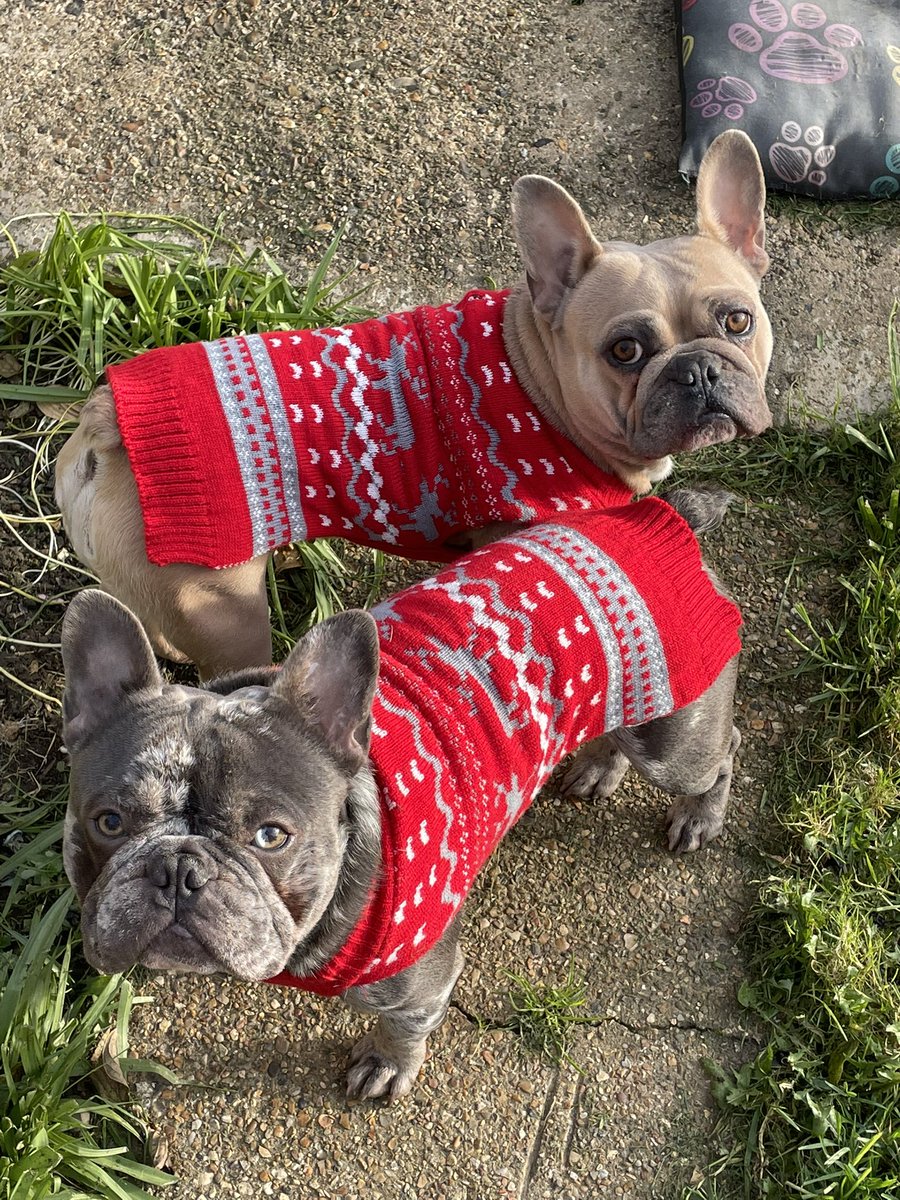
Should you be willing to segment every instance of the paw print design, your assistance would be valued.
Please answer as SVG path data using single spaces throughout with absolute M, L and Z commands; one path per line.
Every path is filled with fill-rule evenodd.
M 900 142 L 890 147 L 885 156 L 885 165 L 892 174 L 879 176 L 871 184 L 869 190 L 873 197 L 881 199 L 895 196 L 900 189 Z
M 848 24 L 829 23 L 825 12 L 818 4 L 805 2 L 793 4 L 790 14 L 780 0 L 752 0 L 749 6 L 749 16 L 753 24 L 738 22 L 730 26 L 727 37 L 735 47 L 750 54 L 759 54 L 759 64 L 763 72 L 775 78 L 803 84 L 832 84 L 844 78 L 849 71 L 849 63 L 842 50 L 862 45 L 863 40 L 860 32 Z M 822 30 L 823 41 L 813 34 L 812 30 Z M 765 35 L 777 35 L 767 46 Z
M 769 151 L 769 159 L 773 169 L 778 177 L 788 183 L 795 184 L 805 181 L 820 188 L 826 181 L 827 177 L 825 170 L 835 158 L 836 150 L 834 146 L 824 144 L 824 132 L 821 127 L 811 126 L 804 130 L 796 121 L 787 121 L 782 125 L 780 133 L 783 140 L 772 145 Z
M 723 113 L 728 120 L 737 121 L 743 117 L 746 105 L 754 103 L 757 99 L 757 93 L 749 83 L 742 79 L 729 76 L 702 79 L 697 85 L 697 92 L 690 102 L 691 108 L 699 108 L 703 117 L 711 118 Z

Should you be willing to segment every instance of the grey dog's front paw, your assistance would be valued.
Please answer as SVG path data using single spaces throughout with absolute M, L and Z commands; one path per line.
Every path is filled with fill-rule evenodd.
M 580 748 L 560 778 L 560 790 L 567 795 L 596 800 L 605 799 L 611 796 L 629 768 L 628 759 L 605 737 L 588 743 Z
M 720 834 L 724 823 L 722 814 L 704 812 L 702 808 L 698 809 L 696 798 L 689 797 L 680 799 L 673 803 L 668 810 L 667 817 L 668 848 L 676 853 L 687 853 L 701 848 Z
M 407 1049 L 401 1053 L 386 1054 L 374 1033 L 369 1033 L 359 1040 L 351 1052 L 347 1078 L 347 1095 L 349 1099 L 363 1100 L 384 1097 L 390 1100 L 399 1099 L 410 1091 L 424 1060 L 425 1054 L 425 1043 L 414 1049 Z

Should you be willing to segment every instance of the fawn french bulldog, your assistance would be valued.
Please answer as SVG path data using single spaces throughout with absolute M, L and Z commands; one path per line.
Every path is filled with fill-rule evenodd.
M 135 611 L 159 653 L 195 662 L 202 677 L 271 661 L 265 578 L 269 551 L 290 541 L 337 535 L 413 558 L 446 561 L 517 525 L 623 504 L 669 473 L 672 455 L 765 430 L 771 420 L 763 389 L 773 342 L 758 286 L 766 267 L 763 176 L 755 149 L 745 134 L 729 130 L 713 142 L 698 173 L 696 233 L 642 245 L 597 241 L 575 199 L 546 178 L 525 175 L 513 188 L 513 223 L 525 274 L 511 292 L 472 292 L 455 304 L 396 314 L 337 329 L 269 333 L 151 351 L 110 369 L 83 409 L 80 425 L 59 454 L 56 495 L 74 548 L 107 590 Z

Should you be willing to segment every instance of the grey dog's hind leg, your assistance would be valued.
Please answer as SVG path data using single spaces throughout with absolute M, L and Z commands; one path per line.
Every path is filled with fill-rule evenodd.
M 617 746 L 611 736 L 603 736 L 584 744 L 575 754 L 560 780 L 560 788 L 567 795 L 596 800 L 605 799 L 611 796 L 628 770 L 629 760 Z
M 351 1052 L 347 1076 L 347 1094 L 350 1099 L 399 1098 L 408 1093 L 419 1072 L 425 1057 L 427 1037 L 443 1023 L 447 1013 L 452 992 L 465 960 L 458 943 L 460 921 L 458 917 L 425 957 L 400 974 L 376 984 L 351 989 L 344 998 L 354 1008 L 377 1014 L 379 1019 L 375 1027 L 358 1041 Z
M 667 814 L 667 829 L 669 850 L 685 852 L 700 848 L 721 833 L 728 804 L 733 770 L 733 757 L 742 742 L 737 727 L 732 727 L 731 740 L 728 750 L 720 765 L 715 779 L 710 787 L 700 794 L 682 796 L 669 807 Z
M 729 797 L 734 755 L 740 744 L 740 736 L 732 721 L 734 691 L 739 664 L 736 655 L 702 696 L 679 711 L 641 726 L 623 727 L 584 745 L 576 754 L 561 782 L 568 793 L 596 799 L 607 797 L 622 778 L 629 763 L 649 782 L 678 798 L 668 809 L 667 822 L 669 848 L 681 852 L 697 849 L 720 834 Z

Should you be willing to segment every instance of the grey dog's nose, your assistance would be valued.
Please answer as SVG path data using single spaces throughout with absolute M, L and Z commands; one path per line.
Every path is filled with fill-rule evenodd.
M 664 372 L 666 376 L 681 385 L 706 393 L 713 389 L 721 374 L 720 366 L 714 356 L 705 352 L 697 352 L 677 356 L 669 362 Z
M 152 884 L 170 898 L 186 899 L 204 887 L 212 876 L 212 864 L 193 854 L 168 852 L 159 854 L 147 868 L 147 877 Z

